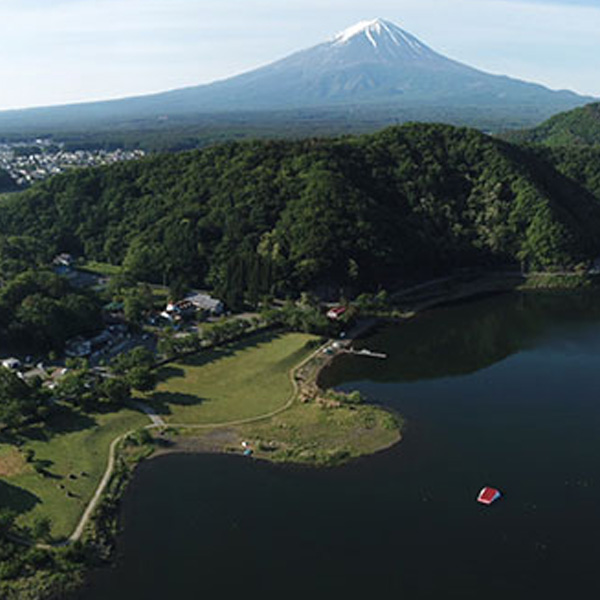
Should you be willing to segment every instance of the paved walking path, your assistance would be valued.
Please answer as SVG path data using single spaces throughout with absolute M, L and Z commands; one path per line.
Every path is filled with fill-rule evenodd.
M 161 427 L 166 426 L 166 424 L 162 417 L 159 415 L 153 407 L 141 401 L 137 400 L 130 400 L 129 403 L 130 405 L 139 410 L 148 416 L 154 426 Z

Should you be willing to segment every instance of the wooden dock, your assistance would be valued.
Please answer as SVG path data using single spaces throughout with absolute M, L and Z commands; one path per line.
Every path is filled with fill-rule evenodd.
M 387 355 L 383 353 L 375 352 L 371 351 L 367 349 L 356 350 L 352 348 L 344 349 L 345 352 L 358 356 L 363 356 L 373 358 L 383 359 L 387 359 Z

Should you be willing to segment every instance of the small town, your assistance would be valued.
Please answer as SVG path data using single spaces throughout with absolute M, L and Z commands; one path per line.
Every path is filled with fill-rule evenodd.
M 66 150 L 64 143 L 45 138 L 28 141 L 8 142 L 0 143 L 0 168 L 7 172 L 18 186 L 23 187 L 73 168 L 92 167 L 107 165 L 140 158 L 146 154 L 141 150 L 131 150 L 117 149 L 109 151 L 103 150 Z

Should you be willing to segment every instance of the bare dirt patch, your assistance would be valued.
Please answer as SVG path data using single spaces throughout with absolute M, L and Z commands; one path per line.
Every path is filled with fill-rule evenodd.
M 27 464 L 24 458 L 20 452 L 14 449 L 0 453 L 0 477 L 9 477 L 17 475 L 25 471 Z
M 240 444 L 240 436 L 236 428 L 228 427 L 230 428 L 217 428 L 210 430 L 191 429 L 187 430 L 181 430 L 181 434 L 174 439 L 170 440 L 170 444 L 154 453 L 153 456 L 170 453 L 219 453 L 224 452 L 231 448 L 243 450 Z

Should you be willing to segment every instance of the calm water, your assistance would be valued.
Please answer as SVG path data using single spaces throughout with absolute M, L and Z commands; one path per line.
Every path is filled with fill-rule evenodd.
M 600 592 L 596 571 L 600 553 L 600 296 L 509 295 L 436 310 L 400 327 L 388 327 L 364 342 L 365 347 L 390 353 L 388 361 L 351 357 L 339 361 L 323 375 L 327 383 L 345 389 L 360 389 L 373 400 L 394 408 L 408 418 L 404 442 L 388 452 L 330 471 L 279 467 L 226 456 L 170 456 L 143 464 L 125 498 L 119 566 L 96 574 L 82 599 L 112 599 L 283 597 L 336 598 L 349 597 L 384 598 L 394 594 L 406 600 L 446 597 L 531 598 Z M 499 487 L 506 495 L 487 509 L 474 501 L 483 484 Z

